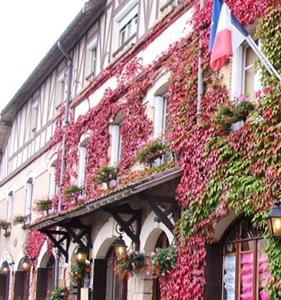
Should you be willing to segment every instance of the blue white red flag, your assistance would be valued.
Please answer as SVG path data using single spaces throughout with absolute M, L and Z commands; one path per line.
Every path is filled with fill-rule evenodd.
M 211 30 L 209 44 L 209 49 L 211 52 L 211 56 L 210 65 L 213 70 L 217 71 L 228 61 L 229 57 L 233 55 L 234 52 L 249 35 L 247 31 L 240 23 L 231 12 L 230 8 L 228 7 L 226 3 L 220 1 L 222 0 L 213 0 L 213 8 Z

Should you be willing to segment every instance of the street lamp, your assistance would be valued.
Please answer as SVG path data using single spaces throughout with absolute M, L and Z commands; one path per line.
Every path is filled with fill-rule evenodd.
M 281 205 L 279 195 L 274 195 L 273 190 L 274 186 L 276 182 L 281 182 L 281 179 L 277 179 L 273 181 L 270 186 L 270 191 L 271 195 L 274 199 L 274 205 L 270 212 L 269 211 L 268 224 L 270 233 L 274 239 L 281 239 Z
M 9 265 L 7 261 L 4 261 L 2 264 L 0 271 L 0 273 L 4 274 L 8 274 L 10 269 L 9 270 Z
M 117 258 L 120 258 L 124 256 L 126 252 L 126 248 L 127 248 L 122 236 L 123 231 L 124 232 L 121 227 L 117 226 L 119 225 L 117 224 L 115 229 L 118 234 L 119 234 L 119 238 L 114 241 L 112 245 L 113 249 L 114 247 L 115 253 Z
M 29 271 L 31 268 L 31 263 L 28 257 L 26 256 L 25 256 L 22 261 L 21 266 L 22 270 L 25 271 Z
M 80 264 L 85 264 L 86 261 L 88 257 L 88 249 L 84 246 L 79 246 L 79 247 L 76 254 L 76 261 Z

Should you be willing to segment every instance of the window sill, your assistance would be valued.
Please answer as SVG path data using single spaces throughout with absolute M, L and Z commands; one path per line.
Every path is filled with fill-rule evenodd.
M 95 70 L 91 72 L 85 77 L 86 81 L 92 81 L 96 76 L 96 70 Z
M 135 45 L 136 39 L 136 34 L 134 34 L 122 45 L 112 54 L 113 61 L 115 61 L 125 54 L 126 53 Z

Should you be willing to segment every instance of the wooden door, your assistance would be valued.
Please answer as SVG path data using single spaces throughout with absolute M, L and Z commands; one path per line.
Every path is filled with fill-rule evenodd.
M 30 272 L 22 271 L 16 271 L 15 273 L 15 277 L 14 296 L 14 300 L 28 300 L 29 296 L 29 284 Z
M 9 281 L 10 273 L 6 274 L 0 274 L 0 300 L 8 300 L 9 296 Z

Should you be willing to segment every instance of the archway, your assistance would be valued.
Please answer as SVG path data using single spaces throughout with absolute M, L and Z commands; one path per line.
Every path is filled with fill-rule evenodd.
M 1 266 L 0 277 L 0 300 L 8 300 L 9 298 L 9 292 L 10 274 L 10 269 L 9 265 L 7 261 L 4 261 Z
M 24 261 L 24 258 L 22 258 L 19 263 L 18 269 L 16 270 L 15 275 L 14 295 L 14 300 L 28 300 L 29 298 L 29 290 L 30 274 L 30 270 L 23 270 L 22 265 Z
M 43 300 L 51 296 L 52 292 L 54 288 L 54 277 L 55 259 L 53 255 L 48 255 L 50 254 L 46 253 L 43 258 L 40 266 L 37 270 L 37 277 L 36 296 L 36 300 Z

